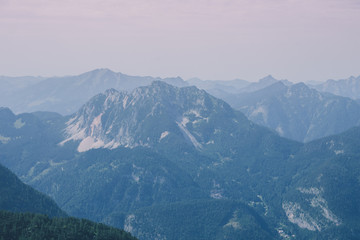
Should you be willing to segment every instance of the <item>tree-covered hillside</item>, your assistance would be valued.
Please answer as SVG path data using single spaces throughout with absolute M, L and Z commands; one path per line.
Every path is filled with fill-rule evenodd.
M 27 213 L 13 213 L 4 211 L 0 211 L 0 240 L 31 240 L 48 239 L 77 240 L 136 240 L 130 234 L 124 231 L 101 224 L 95 223 L 87 220 L 68 217 L 66 218 L 50 218 L 44 215 Z
M 0 210 L 4 210 L 20 212 L 27 212 L 40 213 L 45 214 L 51 216 L 67 216 L 56 204 L 52 199 L 20 181 L 17 176 L 1 165 L 0 166 Z

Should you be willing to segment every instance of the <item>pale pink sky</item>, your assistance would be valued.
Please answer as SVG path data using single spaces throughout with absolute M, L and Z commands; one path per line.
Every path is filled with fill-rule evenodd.
M 0 75 L 44 75 L 44 76 L 77 74 L 97 68 L 106 68 L 132 75 L 173 76 L 180 76 L 184 78 L 197 77 L 205 79 L 229 79 L 240 78 L 253 81 L 271 73 L 275 78 L 286 78 L 292 81 L 325 80 L 329 78 L 345 78 L 351 75 L 360 75 L 360 0 L 192 0 L 17 0 L 0 0 Z

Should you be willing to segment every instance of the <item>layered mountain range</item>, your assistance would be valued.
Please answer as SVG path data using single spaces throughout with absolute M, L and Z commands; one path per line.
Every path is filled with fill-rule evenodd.
M 341 80 L 329 80 L 324 83 L 301 85 L 307 93 L 312 90 L 313 94 L 305 94 L 299 95 L 297 89 L 300 85 L 296 84 L 292 87 L 293 83 L 287 80 L 278 80 L 270 75 L 263 78 L 256 82 L 249 82 L 245 80 L 236 79 L 231 81 L 190 79 L 185 81 L 179 77 L 173 78 L 162 78 L 131 76 L 114 72 L 108 69 L 98 69 L 75 76 L 55 77 L 48 78 L 38 77 L 0 77 L 0 104 L 4 107 L 9 107 L 16 113 L 40 111 L 51 111 L 66 115 L 73 114 L 92 97 L 109 89 L 115 89 L 119 91 L 131 91 L 137 87 L 149 85 L 154 81 L 163 81 L 179 87 L 194 85 L 206 91 L 216 97 L 224 100 L 234 108 L 241 111 L 254 122 L 272 129 L 282 136 L 299 141 L 308 141 L 338 133 L 359 124 L 353 119 L 357 117 L 357 109 L 354 114 L 352 110 L 357 108 L 351 101 L 350 105 L 341 105 L 349 101 L 347 97 L 351 98 L 358 104 L 357 90 L 360 85 L 360 78 L 352 77 Z M 325 92 L 331 93 L 338 96 L 337 100 L 338 104 L 325 104 L 335 98 Z M 314 128 L 324 119 L 330 124 Z M 321 96 L 322 100 L 314 99 L 315 95 Z M 291 102 L 286 98 L 292 93 Z M 341 114 L 333 114 L 341 108 Z M 280 83 L 286 86 L 288 90 L 282 87 Z M 281 92 L 281 88 L 288 93 Z M 348 116 L 349 120 L 344 121 Z M 299 102 L 304 103 L 299 106 Z M 292 89 L 296 92 L 291 93 Z
M 349 98 L 339 96 L 328 93 L 319 92 L 302 83 L 295 84 L 287 86 L 280 82 L 278 82 L 270 86 L 255 92 L 241 94 L 232 99 L 228 99 L 234 108 L 240 110 L 251 120 L 259 124 L 273 129 L 282 136 L 299 141 L 306 142 L 326 136 L 340 133 L 350 128 L 360 124 L 360 106 L 356 101 Z
M 359 125 L 359 95 L 360 77 L 351 77 L 347 79 L 337 80 L 329 80 L 324 83 L 310 84 L 306 84 L 302 83 L 294 84 L 286 80 L 277 80 L 270 75 L 254 83 L 251 83 L 243 80 L 225 81 L 201 81 L 195 78 L 189 82 L 207 91 L 213 95 L 226 101 L 234 108 L 243 112 L 248 118 L 256 123 L 267 127 L 276 131 L 282 136 L 295 140 L 305 142 L 338 133 Z
M 73 114 L 65 117 L 57 114 L 42 112 L 15 115 L 8 109 L 1 109 L 0 141 L 1 162 L 16 173 L 22 180 L 52 197 L 62 209 L 71 215 L 106 223 L 123 228 L 141 239 L 348 239 L 355 239 L 360 234 L 359 189 L 359 128 L 354 128 L 350 131 L 304 144 L 281 137 L 276 132 L 249 121 L 244 114 L 231 108 L 227 103 L 195 87 L 179 88 L 156 80 L 152 85 L 136 88 L 128 93 L 110 89 L 92 98 Z M 308 92 L 303 85 L 281 86 L 279 92 L 285 89 L 304 98 L 313 97 L 317 99 L 326 97 L 312 90 Z M 335 97 L 332 102 L 339 104 Z
M 146 77 L 131 76 L 120 73 L 116 73 L 108 69 L 97 69 L 76 76 L 54 77 L 49 78 L 21 77 L 16 78 L 4 77 L 0 77 L 0 86 L 11 86 L 11 88 L 8 87 L 0 88 L 7 91 L 0 95 L 0 101 L 3 106 L 9 107 L 18 113 L 24 112 L 45 111 L 51 111 L 66 115 L 76 111 L 87 101 L 93 96 L 110 88 L 115 88 L 119 90 L 131 90 L 137 87 L 150 84 L 152 81 L 159 80 L 178 86 L 184 86 L 184 81 L 180 78 L 167 78 L 163 79 L 146 76 Z

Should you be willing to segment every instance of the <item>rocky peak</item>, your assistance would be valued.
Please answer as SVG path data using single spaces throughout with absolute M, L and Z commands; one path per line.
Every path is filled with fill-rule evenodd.
M 203 132 L 213 116 L 220 118 L 224 115 L 235 118 L 237 116 L 230 107 L 230 106 L 223 101 L 215 98 L 205 92 L 194 87 L 187 87 L 179 88 L 160 81 L 154 81 L 151 85 L 137 88 L 130 93 L 124 92 L 119 92 L 111 88 L 105 92 L 94 97 L 69 119 L 65 131 L 65 140 L 60 143 L 62 145 L 69 141 L 80 141 L 78 151 L 86 151 L 93 148 L 117 148 L 118 146 L 133 147 L 139 146 L 152 147 L 171 137 L 176 141 L 186 142 L 198 149 L 201 149 L 203 145 L 211 141 L 210 134 Z M 230 125 L 234 124 L 237 120 L 228 119 Z M 242 117 L 240 121 L 245 120 Z

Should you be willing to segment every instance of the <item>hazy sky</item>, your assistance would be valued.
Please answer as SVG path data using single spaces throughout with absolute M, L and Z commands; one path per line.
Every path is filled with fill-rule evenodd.
M 329 78 L 346 78 L 352 75 L 360 75 L 360 0 L 126 0 L 0 0 L 0 74 L 13 76 L 28 75 L 58 76 L 77 74 L 97 68 L 106 68 L 132 75 L 171 76 L 180 76 L 184 78 L 197 77 L 204 79 L 230 79 L 239 78 L 253 81 L 270 74 L 277 78 L 285 78 L 292 81 L 325 80 Z

